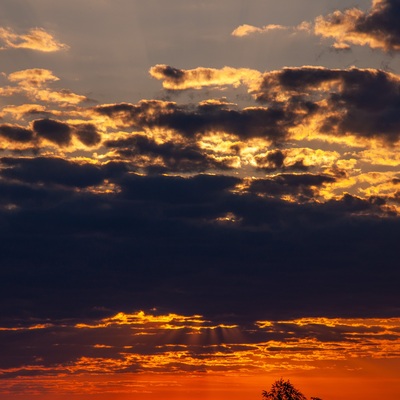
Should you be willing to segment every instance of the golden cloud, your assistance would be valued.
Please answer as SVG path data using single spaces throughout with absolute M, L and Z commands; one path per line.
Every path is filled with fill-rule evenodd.
M 312 27 L 310 23 L 306 21 L 304 21 L 298 25 L 293 27 L 276 24 L 269 24 L 262 27 L 258 27 L 246 24 L 241 25 L 232 31 L 231 35 L 237 37 L 243 37 L 252 35 L 257 34 L 261 34 L 268 33 L 272 31 L 282 31 L 284 30 L 293 32 L 291 33 L 302 32 L 311 32 Z
M 319 35 L 325 38 L 332 38 L 336 41 L 332 46 L 337 49 L 348 49 L 351 44 L 365 46 L 382 49 L 386 51 L 400 50 L 400 37 L 398 29 L 399 12 L 397 2 L 392 0 L 373 0 L 371 9 L 365 12 L 357 8 L 353 8 L 343 11 L 337 10 L 326 16 L 319 16 L 315 21 L 315 34 Z
M 284 30 L 288 29 L 288 27 L 281 25 L 275 24 L 271 24 L 261 27 L 261 28 L 246 24 L 238 26 L 232 33 L 231 32 L 232 36 L 241 37 L 248 36 L 252 34 L 259 33 L 257 34 L 264 33 L 276 30 Z
M 194 69 L 188 70 L 177 69 L 163 64 L 158 64 L 151 68 L 149 72 L 152 77 L 163 81 L 163 86 L 165 89 L 172 90 L 199 89 L 212 86 L 219 87 L 229 85 L 237 87 L 243 84 L 251 87 L 259 81 L 261 77 L 261 73 L 257 70 L 242 68 L 223 67 L 222 69 L 207 68 L 199 67 Z
M 45 52 L 52 52 L 69 49 L 67 45 L 57 41 L 52 35 L 41 28 L 32 28 L 25 34 L 17 34 L 10 28 L 0 28 L 0 40 L 4 42 L 4 46 L 0 49 L 4 50 L 12 48 L 17 49 L 27 49 Z

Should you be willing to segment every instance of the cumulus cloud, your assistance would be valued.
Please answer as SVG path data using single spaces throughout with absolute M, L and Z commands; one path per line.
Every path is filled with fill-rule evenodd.
M 0 173 L 2 177 L 26 183 L 47 184 L 53 184 L 71 187 L 82 188 L 100 184 L 106 179 L 116 174 L 115 164 L 93 165 L 95 164 L 72 162 L 64 159 L 51 157 L 19 158 L 2 157 L 0 162 L 4 168 Z M 118 164 L 120 173 L 125 171 L 122 163 Z
M 318 188 L 326 184 L 335 182 L 335 177 L 324 175 L 315 175 L 307 173 L 295 174 L 284 173 L 268 179 L 258 179 L 251 182 L 249 189 L 252 192 L 269 196 L 278 196 L 291 195 L 296 197 L 298 201 L 303 201 L 311 199 L 315 199 L 318 195 Z
M 379 70 L 352 68 L 344 70 L 304 66 L 306 67 L 286 68 L 278 71 L 266 72 L 259 90 L 255 95 L 259 101 L 269 103 L 279 101 L 286 101 L 302 108 L 313 110 L 313 117 L 319 121 L 319 130 L 329 135 L 345 135 L 350 134 L 366 138 L 380 138 L 390 143 L 398 141 L 400 133 L 400 119 L 397 111 L 400 103 L 400 79 L 397 75 Z
M 150 75 L 155 78 L 163 81 L 163 88 L 171 90 L 198 89 L 205 87 L 215 86 L 218 87 L 229 85 L 237 87 L 243 84 L 250 86 L 259 79 L 261 75 L 259 71 L 245 68 L 238 68 L 225 67 L 221 69 L 206 68 L 200 67 L 189 70 L 178 69 L 164 64 L 159 64 L 150 69 Z
M 68 49 L 68 46 L 56 40 L 52 35 L 41 28 L 33 28 L 24 34 L 17 34 L 10 28 L 1 27 L 0 30 L 0 39 L 4 44 L 0 50 L 11 49 L 26 49 L 44 52 L 54 52 Z
M 357 8 L 353 8 L 343 11 L 336 11 L 326 16 L 320 16 L 315 21 L 315 33 L 323 37 L 335 39 L 334 47 L 340 49 L 345 49 L 350 47 L 350 45 L 366 45 L 372 48 L 378 48 L 387 51 L 396 51 L 400 50 L 400 29 L 399 25 L 400 11 L 400 5 L 398 0 L 373 0 L 371 9 L 365 12 Z
M 127 158 L 148 172 L 156 172 L 160 173 L 173 172 L 203 172 L 212 169 L 230 169 L 228 162 L 218 159 L 212 154 L 208 154 L 194 143 L 189 142 L 177 143 L 174 141 L 166 141 L 162 143 L 158 143 L 144 135 L 137 134 L 126 138 L 106 141 L 104 144 L 108 149 L 115 149 L 118 154 L 123 158 Z
M 71 138 L 71 129 L 68 124 L 54 120 L 50 119 L 43 119 L 39 120 L 35 120 L 32 126 L 34 131 L 38 136 L 47 140 L 51 142 L 61 146 L 70 144 Z
M 363 138 L 379 138 L 388 143 L 398 142 L 400 122 L 398 114 L 400 79 L 397 75 L 376 69 L 362 69 L 354 67 L 342 70 L 311 66 L 303 66 L 252 74 L 252 78 L 243 82 L 257 101 L 263 103 L 264 107 L 250 107 L 238 110 L 226 104 L 201 104 L 195 110 L 179 106 L 175 102 L 143 101 L 137 105 L 124 104 L 99 106 L 96 112 L 110 117 L 124 125 L 139 128 L 157 126 L 172 129 L 186 135 L 216 131 L 231 133 L 243 138 L 262 137 L 275 141 L 288 136 L 289 131 L 293 133 L 300 126 L 314 125 L 319 133 L 334 136 L 354 135 Z M 201 69 L 201 85 L 191 70 L 179 70 L 160 65 L 157 70 L 168 88 L 198 88 L 216 84 L 215 76 L 224 75 L 225 70 Z M 236 77 L 233 81 L 225 80 L 223 84 L 237 85 Z
M 1 124 L 3 125 L 0 125 L 0 136 L 12 141 L 24 143 L 31 142 L 33 138 L 33 132 L 29 129 L 16 125 L 5 124 Z
M 153 129 L 158 128 L 171 129 L 187 137 L 193 137 L 197 134 L 204 134 L 217 131 L 230 133 L 242 138 L 262 137 L 270 140 L 277 141 L 286 136 L 288 129 L 296 124 L 297 114 L 279 104 L 274 107 L 251 107 L 240 110 L 231 109 L 223 107 L 209 105 L 205 107 L 201 104 L 194 109 L 191 107 L 179 106 L 175 103 L 158 101 L 142 101 L 136 105 L 124 103 L 119 104 L 98 106 L 93 110 L 98 114 L 106 116 L 116 121 L 123 126 L 139 129 Z
M 101 141 L 101 136 L 97 129 L 97 128 L 94 124 L 88 123 L 81 123 L 83 124 L 78 124 L 73 127 L 75 135 L 76 135 L 80 142 L 87 146 L 93 146 L 98 145 Z
M 85 146 L 88 147 L 99 145 L 101 141 L 101 135 L 94 124 L 88 123 L 69 124 L 61 121 L 48 118 L 44 119 L 37 119 L 32 122 L 31 127 L 25 127 L 15 124 L 0 124 L 0 137 L 12 142 L 24 144 L 30 144 L 38 147 L 43 140 L 48 144 L 53 144 L 60 147 L 70 146 L 74 137 Z

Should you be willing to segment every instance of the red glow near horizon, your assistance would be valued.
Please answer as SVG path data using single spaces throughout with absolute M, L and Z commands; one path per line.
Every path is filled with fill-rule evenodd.
M 16 337 L 22 349 L 36 337 L 33 355 L 20 366 L 1 370 L 3 380 L 0 392 L 5 400 L 13 400 L 23 395 L 53 400 L 69 397 L 76 399 L 92 397 L 99 400 L 120 399 L 149 399 L 162 398 L 179 400 L 184 398 L 214 400 L 255 398 L 275 380 L 281 377 L 289 379 L 307 395 L 325 398 L 371 400 L 384 391 L 391 399 L 400 388 L 394 372 L 400 368 L 400 319 L 347 319 L 307 318 L 283 321 L 259 321 L 249 328 L 215 324 L 198 315 L 191 316 L 146 314 L 142 311 L 131 314 L 120 313 L 111 317 L 91 322 L 77 322 L 10 327 L 1 329 Z

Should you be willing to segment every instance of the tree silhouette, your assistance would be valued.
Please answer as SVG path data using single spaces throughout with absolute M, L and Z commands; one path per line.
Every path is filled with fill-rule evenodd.
M 281 378 L 281 379 L 274 382 L 270 390 L 271 391 L 263 391 L 262 394 L 263 398 L 270 400 L 307 400 L 305 396 L 297 389 L 291 384 L 289 380 L 286 381 Z M 317 397 L 311 397 L 311 400 L 323 400 Z

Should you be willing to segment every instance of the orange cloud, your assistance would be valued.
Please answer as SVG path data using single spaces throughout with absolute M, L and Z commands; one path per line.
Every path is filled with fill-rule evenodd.
M 18 86 L 16 87 L 6 87 L 0 90 L 0 95 L 9 96 L 16 94 L 23 94 L 29 98 L 36 101 L 59 103 L 67 105 L 69 104 L 74 105 L 82 102 L 88 100 L 86 96 L 76 94 L 67 89 L 53 90 L 47 88 L 47 85 L 60 80 L 52 71 L 45 69 L 34 68 L 36 69 L 28 69 L 14 72 L 8 75 L 8 80 Z
M 297 26 L 293 27 L 276 24 L 269 24 L 262 27 L 261 28 L 246 24 L 241 25 L 234 30 L 231 34 L 233 36 L 240 37 L 251 36 L 249 35 L 260 34 L 268 33 L 274 31 L 281 30 L 279 31 L 285 30 L 293 32 L 300 32 L 302 31 L 307 32 L 311 32 L 311 24 L 305 21 Z
M 206 68 L 200 67 L 189 70 L 177 69 L 163 64 L 159 64 L 150 69 L 150 75 L 155 78 L 163 81 L 163 88 L 170 90 L 201 89 L 200 88 L 214 86 L 219 87 L 229 85 L 237 87 L 243 84 L 247 86 L 253 86 L 261 77 L 260 71 L 244 68 L 238 68 L 225 67 L 221 69 Z
M 20 104 L 22 105 L 15 106 L 11 105 L 9 106 L 5 106 L 2 111 L 3 114 L 10 114 L 14 119 L 18 120 L 23 119 L 26 115 L 45 114 L 47 113 L 47 109 L 44 105 L 32 104 Z
M 222 373 L 232 376 L 249 373 L 293 371 L 311 371 L 319 368 L 329 371 L 335 363 L 342 362 L 345 369 L 353 360 L 374 359 L 400 359 L 399 318 L 377 319 L 347 318 L 307 318 L 279 321 L 257 321 L 253 326 L 241 327 L 235 324 L 226 325 L 212 323 L 199 315 L 187 316 L 175 314 L 159 315 L 140 312 L 126 314 L 121 312 L 111 317 L 92 322 L 37 323 L 33 325 L 0 327 L 2 331 L 13 337 L 17 343 L 35 336 L 34 358 L 30 357 L 30 350 L 17 355 L 22 365 L 3 366 L 0 372 L 1 377 L 25 375 L 27 370 L 34 374 L 60 376 L 72 374 L 76 377 L 85 374 L 117 374 L 133 372 L 170 373 Z M 64 343 L 61 338 L 69 337 Z M 24 336 L 19 335 L 24 330 Z
M 0 50 L 8 49 L 12 48 L 17 49 L 27 49 L 45 52 L 52 52 L 69 49 L 67 45 L 57 41 L 52 35 L 41 28 L 32 28 L 25 34 L 17 34 L 10 28 L 0 28 L 0 40 L 3 41 L 4 45 Z
M 14 82 L 23 87 L 40 87 L 49 82 L 54 82 L 59 80 L 59 78 L 53 75 L 52 71 L 45 69 L 34 68 L 36 69 L 29 69 L 17 71 L 12 73 L 8 75 L 8 79 L 10 82 Z
M 271 24 L 264 26 L 261 28 L 246 24 L 238 26 L 232 33 L 232 36 L 241 37 L 242 37 L 257 33 L 264 33 L 275 30 L 284 30 L 288 29 L 288 27 L 280 25 L 275 24 Z

